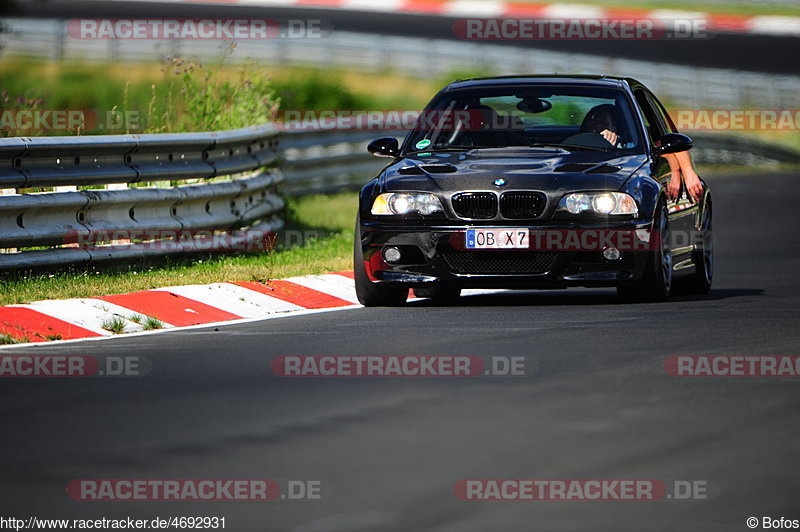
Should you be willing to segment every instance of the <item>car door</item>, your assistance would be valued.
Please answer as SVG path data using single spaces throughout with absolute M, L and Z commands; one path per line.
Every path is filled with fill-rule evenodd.
M 672 234 L 672 248 L 674 263 L 678 266 L 684 261 L 691 258 L 692 247 L 690 238 L 697 209 L 697 205 L 692 203 L 682 187 L 681 193 L 676 201 L 669 199 L 667 205 L 669 210 L 670 226 Z M 655 97 L 643 88 L 639 88 L 633 92 L 643 115 L 647 132 L 652 143 L 658 143 L 665 133 L 677 132 L 673 122 Z M 665 156 L 656 156 L 652 162 L 651 174 L 666 189 L 671 178 L 670 167 Z
M 680 193 L 676 201 L 670 203 L 670 218 L 676 230 L 673 236 L 673 251 L 677 258 L 676 269 L 693 264 L 680 261 L 690 260 L 693 249 L 693 240 L 692 236 L 699 220 L 700 204 L 692 200 L 682 182 Z M 662 104 L 653 94 L 648 92 L 648 97 L 661 120 L 664 124 L 667 132 L 679 133 L 671 118 Z

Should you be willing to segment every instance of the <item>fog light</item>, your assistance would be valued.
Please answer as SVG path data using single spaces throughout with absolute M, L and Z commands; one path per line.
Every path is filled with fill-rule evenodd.
M 388 247 L 383 249 L 383 257 L 387 263 L 395 263 L 399 262 L 401 258 L 401 254 L 400 250 L 396 247 Z
M 614 261 L 619 260 L 621 256 L 621 252 L 617 248 L 613 247 L 608 247 L 603 250 L 603 258 L 609 261 Z

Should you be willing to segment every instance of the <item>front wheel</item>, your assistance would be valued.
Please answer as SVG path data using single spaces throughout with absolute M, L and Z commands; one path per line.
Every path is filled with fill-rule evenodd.
M 408 288 L 386 286 L 372 282 L 367 275 L 360 238 L 360 219 L 357 218 L 355 227 L 354 246 L 354 273 L 356 293 L 358 299 L 361 304 L 367 307 L 382 306 L 399 306 L 406 302 L 408 295 Z
M 652 237 L 657 239 L 655 248 L 648 252 L 648 259 L 642 279 L 633 284 L 617 286 L 617 290 L 620 297 L 628 301 L 650 301 L 654 302 L 663 301 L 669 296 L 672 288 L 673 266 L 670 242 L 670 234 L 668 213 L 665 201 L 661 199 L 658 204 L 654 218 Z

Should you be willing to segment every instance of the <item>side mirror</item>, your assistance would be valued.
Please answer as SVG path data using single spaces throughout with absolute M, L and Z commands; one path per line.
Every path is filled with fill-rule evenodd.
M 693 140 L 689 137 L 685 135 L 677 133 L 668 133 L 663 136 L 660 145 L 654 148 L 655 155 L 662 155 L 690 150 L 693 146 Z
M 396 157 L 399 153 L 399 145 L 397 139 L 393 137 L 383 137 L 375 140 L 369 143 L 367 150 L 372 154 L 379 157 Z

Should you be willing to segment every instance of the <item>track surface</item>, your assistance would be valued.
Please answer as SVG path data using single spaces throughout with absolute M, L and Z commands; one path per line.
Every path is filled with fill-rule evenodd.
M 0 515 L 67 517 L 202 515 L 227 516 L 229 529 L 408 531 L 593 530 L 744 530 L 747 516 L 800 518 L 800 439 L 800 381 L 769 379 L 687 379 L 666 376 L 661 363 L 671 354 L 797 354 L 800 350 L 800 253 L 794 233 L 796 176 L 772 174 L 707 178 L 714 188 L 717 271 L 715 286 L 708 297 L 675 299 L 663 304 L 621 305 L 609 290 L 578 290 L 467 297 L 454 307 L 437 307 L 421 302 L 399 309 L 361 309 L 107 341 L 2 350 L 2 354 L 140 355 L 150 361 L 152 371 L 141 378 L 72 380 L 3 380 L 0 384 L 3 435 L 0 442 Z M 75 503 L 65 496 L 66 483 L 75 478 L 210 478 L 321 479 L 326 490 L 324 500 L 220 503 Z M 528 377 L 451 379 L 281 379 L 270 374 L 269 361 L 277 355 L 458 354 L 524 356 L 528 361 Z M 706 502 L 460 502 L 450 493 L 454 481 L 467 478 L 637 478 L 708 480 L 718 493 Z
M 147 18 L 160 17 L 173 18 L 254 17 L 283 19 L 297 17 L 322 18 L 335 30 L 351 31 L 391 35 L 405 35 L 446 39 L 455 39 L 451 26 L 457 18 L 430 16 L 360 12 L 325 9 L 270 8 L 227 5 L 204 5 L 156 2 L 152 3 L 94 0 L 19 0 L 13 14 L 30 17 L 85 18 Z M 509 53 L 533 52 L 537 49 L 542 49 L 690 65 L 789 74 L 797 74 L 796 62 L 790 59 L 800 48 L 800 38 L 792 37 L 715 34 L 706 39 L 638 41 L 634 43 L 626 41 L 529 41 L 509 43 Z

